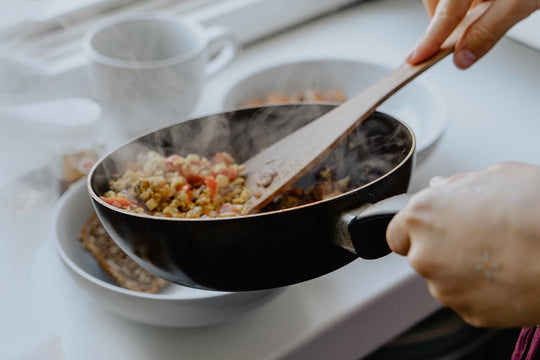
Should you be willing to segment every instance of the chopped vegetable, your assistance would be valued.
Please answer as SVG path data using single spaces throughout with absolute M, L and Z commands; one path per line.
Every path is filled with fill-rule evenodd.
M 193 154 L 183 156 L 176 154 L 165 157 L 155 152 L 151 151 L 147 153 L 139 155 L 136 162 L 127 163 L 125 172 L 110 181 L 110 189 L 103 198 L 109 204 L 130 211 L 168 217 L 187 217 L 191 218 L 206 217 L 236 216 L 245 212 L 244 205 L 251 195 L 245 184 L 241 174 L 243 167 L 235 163 L 233 157 L 227 153 L 221 152 L 216 153 L 212 160 Z

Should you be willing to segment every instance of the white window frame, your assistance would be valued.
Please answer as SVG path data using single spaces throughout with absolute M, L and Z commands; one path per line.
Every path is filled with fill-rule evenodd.
M 71 70 L 82 65 L 85 61 L 79 44 L 86 29 L 101 18 L 112 16 L 122 12 L 160 11 L 190 17 L 205 25 L 222 25 L 230 29 L 241 44 L 247 44 L 287 28 L 361 0 L 96 0 L 95 4 L 61 14 L 45 21 L 19 24 L 0 32 L 0 51 L 15 57 L 20 61 L 42 69 L 47 73 L 56 74 Z

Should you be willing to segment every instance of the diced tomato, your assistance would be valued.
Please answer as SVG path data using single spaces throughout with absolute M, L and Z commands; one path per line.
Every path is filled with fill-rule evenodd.
M 109 198 L 102 196 L 100 196 L 101 199 L 107 203 L 113 206 L 120 208 L 128 208 L 133 204 L 127 198 L 121 197 L 117 197 Z
M 217 190 L 218 184 L 216 180 L 213 176 L 210 176 L 205 179 L 205 184 L 209 190 L 209 195 L 212 197 L 214 197 L 217 192 Z
M 197 174 L 184 174 L 185 177 L 187 182 L 192 185 L 192 186 L 197 187 L 203 184 L 205 179 L 201 176 Z

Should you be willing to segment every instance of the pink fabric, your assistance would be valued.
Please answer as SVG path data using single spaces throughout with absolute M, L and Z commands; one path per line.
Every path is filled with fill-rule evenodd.
M 533 360 L 540 359 L 540 329 L 537 325 L 536 327 L 532 327 L 524 328 L 521 331 L 514 349 L 512 360 Z

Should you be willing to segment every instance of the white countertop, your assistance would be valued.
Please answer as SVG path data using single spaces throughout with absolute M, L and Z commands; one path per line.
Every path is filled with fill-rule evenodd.
M 374 261 L 358 260 L 326 276 L 287 288 L 268 303 L 233 322 L 213 327 L 194 329 L 164 329 L 137 324 L 110 314 L 99 307 L 79 289 L 66 273 L 52 244 L 54 202 L 34 197 L 37 207 L 30 209 L 12 204 L 26 189 L 12 182 L 0 187 L 0 199 L 5 206 L 0 211 L 3 250 L 0 256 L 1 296 L 0 358 L 8 358 L 18 352 L 34 351 L 44 357 L 49 349 L 52 358 L 84 359 L 357 359 L 372 351 L 429 314 L 440 306 L 429 295 L 423 280 L 412 271 L 405 258 L 393 255 Z M 459 71 L 448 58 L 421 76 L 439 88 L 449 107 L 449 127 L 430 156 L 418 165 L 411 183 L 411 191 L 422 189 L 433 175 L 442 175 L 488 166 L 499 161 L 516 160 L 540 165 L 540 142 L 536 139 L 540 133 L 540 53 L 505 37 L 489 55 L 470 70 Z M 367 60 L 394 67 L 399 65 L 428 22 L 420 1 L 394 0 L 363 3 L 247 47 L 238 59 L 223 73 L 212 79 L 196 111 L 199 115 L 219 111 L 219 96 L 231 81 L 258 65 L 289 59 L 335 56 Z M 13 152 L 10 156 L 23 165 L 27 156 Z M 31 348 L 41 343 L 41 348 Z

